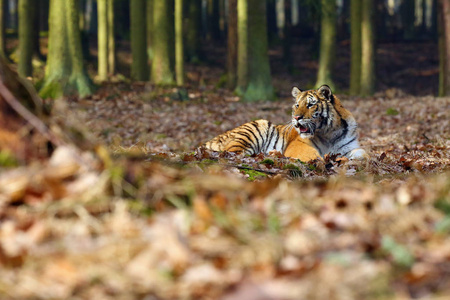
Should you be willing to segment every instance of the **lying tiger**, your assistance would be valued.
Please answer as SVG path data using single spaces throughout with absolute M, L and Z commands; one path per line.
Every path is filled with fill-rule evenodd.
M 292 92 L 295 102 L 292 108 L 292 122 L 288 125 L 275 125 L 266 120 L 259 120 L 247 123 L 214 138 L 205 144 L 206 148 L 215 151 L 243 152 L 247 154 L 268 153 L 273 150 L 277 150 L 287 157 L 296 158 L 306 162 L 321 157 L 326 154 L 338 154 L 351 159 L 363 159 L 368 158 L 367 153 L 359 145 L 358 141 L 357 124 L 351 113 L 342 106 L 341 102 L 332 92 L 329 86 L 323 85 L 318 90 L 303 91 L 294 86 Z

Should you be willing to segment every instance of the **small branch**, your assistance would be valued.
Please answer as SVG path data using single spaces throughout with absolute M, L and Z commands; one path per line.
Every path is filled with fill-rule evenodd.
M 3 98 L 9 105 L 13 109 L 23 118 L 29 123 L 48 140 L 52 142 L 55 145 L 59 146 L 63 143 L 56 136 L 51 133 L 46 125 L 37 117 L 33 114 L 17 100 L 7 87 L 3 83 L 0 79 L 0 94 Z
M 230 164 L 212 163 L 210 164 L 228 168 L 236 168 L 242 170 L 251 170 L 271 175 L 275 175 L 279 174 L 278 172 L 274 172 L 250 167 L 246 167 L 237 165 Z M 202 162 L 201 160 L 197 161 L 185 161 L 175 162 L 162 159 L 160 159 L 148 158 L 147 156 L 146 161 L 158 162 L 169 165 L 176 166 L 186 165 L 193 164 L 199 164 Z

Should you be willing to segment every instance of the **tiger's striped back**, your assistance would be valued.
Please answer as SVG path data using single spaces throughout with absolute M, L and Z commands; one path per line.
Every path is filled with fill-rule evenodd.
M 273 150 L 276 150 L 282 153 L 284 152 L 289 142 L 296 138 L 298 135 L 291 125 L 275 125 L 266 120 L 257 120 L 252 122 L 246 123 L 236 128 L 226 132 L 212 139 L 205 144 L 206 148 L 216 151 L 242 152 L 246 154 L 268 153 Z

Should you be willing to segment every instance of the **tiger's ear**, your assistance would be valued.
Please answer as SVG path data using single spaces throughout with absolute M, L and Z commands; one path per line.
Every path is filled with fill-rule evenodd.
M 319 93 L 327 100 L 331 100 L 332 94 L 331 88 L 327 85 L 322 85 L 319 89 Z
M 296 99 L 301 92 L 303 92 L 303 91 L 296 87 L 293 87 L 292 92 L 291 92 L 293 97 Z

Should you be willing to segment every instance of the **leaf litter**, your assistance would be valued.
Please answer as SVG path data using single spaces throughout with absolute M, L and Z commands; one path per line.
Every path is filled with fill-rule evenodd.
M 360 126 L 361 143 L 371 156 L 369 161 L 357 162 L 333 156 L 311 162 L 300 162 L 276 152 L 251 156 L 210 151 L 201 147 L 202 143 L 220 133 L 253 119 L 264 118 L 280 124 L 288 122 L 291 100 L 283 99 L 277 102 L 239 103 L 228 91 L 206 86 L 202 89 L 187 89 L 188 100 L 181 101 L 171 95 L 178 93 L 176 89 L 162 89 L 140 84 L 127 89 L 119 84 L 106 87 L 90 98 L 70 100 L 67 109 L 78 124 L 83 124 L 99 144 L 90 150 L 64 145 L 57 147 L 50 159 L 16 167 L 5 166 L 0 175 L 0 265 L 0 294 L 3 299 L 283 299 L 396 299 L 450 296 L 450 241 L 449 98 L 406 96 L 392 99 L 381 95 L 371 98 L 344 99 L 344 105 L 353 112 Z M 386 113 L 391 107 L 399 114 Z

